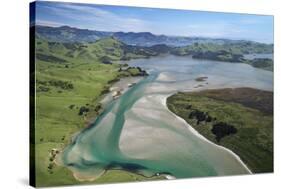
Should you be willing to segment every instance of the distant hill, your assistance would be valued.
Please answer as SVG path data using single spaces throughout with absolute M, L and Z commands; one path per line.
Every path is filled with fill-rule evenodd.
M 62 42 L 93 42 L 99 39 L 111 36 L 112 32 L 95 31 L 91 30 L 84 29 L 80 29 L 67 26 L 57 27 L 40 26 L 36 26 L 36 35 L 39 37 L 49 41 Z
M 36 38 L 36 58 L 42 61 L 62 64 L 72 60 L 100 62 L 106 64 L 110 64 L 114 61 L 123 60 L 128 60 L 134 58 L 146 58 L 157 55 L 168 51 L 169 47 L 164 45 L 158 45 L 154 50 L 154 46 L 150 47 L 144 47 L 129 45 L 126 44 L 113 37 L 108 37 L 99 39 L 94 42 L 57 42 L 49 41 L 37 35 Z
M 222 39 L 218 39 L 199 37 L 190 37 L 176 36 L 156 35 L 149 32 L 113 32 L 99 31 L 84 29 L 80 29 L 67 26 L 57 27 L 40 26 L 36 26 L 36 35 L 44 39 L 49 41 L 62 42 L 94 42 L 97 40 L 108 37 L 114 37 L 119 40 L 129 45 L 144 46 L 151 46 L 155 45 L 164 44 L 169 46 L 180 47 L 190 45 L 196 43 L 213 43 L 217 44 L 236 43 L 243 43 L 251 41 L 238 40 Z
M 88 60 L 97 61 L 105 64 L 109 64 L 119 60 L 127 60 L 139 58 L 147 58 L 161 54 L 172 54 L 178 56 L 191 56 L 197 59 L 204 59 L 231 62 L 237 62 L 246 63 L 258 68 L 260 68 L 272 71 L 273 69 L 273 60 L 269 59 L 257 58 L 253 60 L 248 60 L 244 58 L 244 54 L 252 54 L 273 53 L 273 45 L 241 40 L 240 41 L 228 40 L 212 42 L 211 43 L 209 38 L 200 43 L 195 41 L 199 41 L 199 38 L 190 39 L 189 45 L 174 47 L 176 46 L 168 45 L 177 37 L 160 36 L 156 36 L 148 32 L 136 33 L 128 33 L 120 32 L 114 33 L 97 31 L 83 30 L 72 28 L 66 26 L 57 28 L 37 26 L 36 29 L 37 52 L 36 56 L 39 60 L 56 63 L 65 63 L 69 59 Z M 130 44 L 130 41 L 134 41 L 136 44 Z M 143 46 L 139 45 L 143 41 Z M 182 38 L 183 41 L 188 38 Z M 180 42 L 180 37 L 177 38 Z

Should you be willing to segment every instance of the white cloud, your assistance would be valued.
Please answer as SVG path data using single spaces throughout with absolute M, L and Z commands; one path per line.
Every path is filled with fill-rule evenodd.
M 212 23 L 192 24 L 180 27 L 180 31 L 184 33 L 181 35 L 190 36 L 210 37 L 215 38 L 231 38 L 234 36 L 245 34 L 249 33 L 250 32 L 238 26 L 231 23 L 221 22 L 212 22 Z
M 129 14 L 125 12 L 124 14 L 120 15 L 115 11 L 98 6 L 92 6 L 80 4 L 66 3 L 56 3 L 55 5 L 47 4 L 39 4 L 45 14 L 44 17 L 38 17 L 37 24 L 52 26 L 58 26 L 67 25 L 80 28 L 104 31 L 145 32 L 151 32 L 155 34 L 160 34 L 178 36 L 196 36 L 201 37 L 224 38 L 236 38 L 256 40 L 260 38 L 268 38 L 269 34 L 264 34 L 253 27 L 248 27 L 248 25 L 257 25 L 268 22 L 268 18 L 262 18 L 252 17 L 231 20 L 229 19 L 214 19 L 213 21 L 206 19 L 206 20 L 186 19 L 186 21 L 179 24 L 177 21 L 173 22 L 170 21 L 166 23 L 161 17 L 158 17 L 150 19 L 146 16 L 143 17 L 139 14 Z M 153 11 L 155 9 L 149 9 L 149 11 Z
M 40 20 L 36 20 L 36 24 L 38 25 L 42 25 L 47 26 L 57 27 L 65 25 L 64 23 L 54 22 L 54 21 Z
M 99 8 L 67 3 L 57 4 L 57 6 L 49 6 L 47 5 L 43 7 L 46 9 L 52 14 L 65 18 L 70 19 L 73 24 L 77 27 L 100 30 L 115 31 L 147 31 L 149 23 L 146 21 L 140 19 L 127 17 L 122 17 L 116 14 L 109 11 L 103 10 Z
M 239 21 L 240 24 L 245 24 L 249 25 L 256 24 L 260 24 L 264 22 L 260 19 L 256 19 L 258 18 L 254 19 L 253 18 L 251 19 L 244 19 Z

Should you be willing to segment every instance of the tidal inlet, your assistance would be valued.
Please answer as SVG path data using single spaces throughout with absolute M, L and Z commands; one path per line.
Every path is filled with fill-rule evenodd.
M 162 9 L 137 8 L 118 6 L 52 2 L 36 2 L 31 5 L 31 13 L 35 15 L 31 23 L 31 45 L 34 45 L 34 71 L 31 75 L 34 82 L 34 122 L 31 140 L 32 163 L 31 168 L 32 182 L 39 187 L 81 184 L 92 184 L 175 179 L 214 176 L 244 175 L 273 172 L 273 72 L 274 68 L 273 43 L 273 17 L 269 16 Z M 219 25 L 221 20 L 231 24 L 222 31 Z M 218 23 L 218 27 L 211 27 L 206 30 L 210 23 Z M 251 19 L 253 24 L 244 24 Z M 79 18 L 79 22 L 70 18 Z M 267 28 L 260 31 L 256 28 Z M 215 37 L 209 33 L 216 33 Z
M 76 178 L 82 180 L 93 179 L 103 174 L 106 169 L 124 169 L 149 177 L 159 174 L 170 175 L 176 178 L 184 178 L 206 176 L 249 174 L 253 173 L 233 151 L 210 141 L 200 134 L 187 122 L 170 111 L 167 107 L 167 97 L 179 91 L 187 92 L 211 89 L 241 87 L 247 87 L 271 90 L 270 85 L 272 81 L 272 73 L 243 64 L 232 64 L 221 62 L 194 60 L 190 58 L 180 58 L 172 56 L 166 56 L 159 58 L 154 58 L 129 62 L 129 65 L 139 66 L 150 71 L 148 76 L 132 87 L 118 99 L 108 104 L 102 115 L 85 130 L 76 136 L 71 144 L 63 151 L 62 160 L 74 173 Z M 201 76 L 208 78 L 200 88 L 195 88 L 198 83 L 195 79 Z M 251 74 L 243 71 L 245 67 L 252 70 Z

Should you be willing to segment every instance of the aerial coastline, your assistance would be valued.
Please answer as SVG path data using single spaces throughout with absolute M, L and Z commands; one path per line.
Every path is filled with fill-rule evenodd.
M 79 132 L 95 122 L 97 117 L 102 114 L 104 110 L 104 106 L 115 100 L 117 101 L 121 98 L 131 89 L 137 88 L 143 77 L 151 78 L 148 82 L 153 82 L 142 92 L 161 93 L 162 89 L 164 93 L 173 91 L 173 93 L 179 90 L 200 90 L 206 88 L 216 88 L 222 81 L 216 80 L 212 81 L 212 76 L 203 76 L 188 78 L 186 84 L 177 83 L 177 75 L 171 83 L 165 73 L 160 73 L 156 80 L 161 80 L 163 85 L 154 81 L 146 71 L 151 69 L 149 64 L 136 64 L 133 62 L 154 61 L 146 58 L 171 59 L 173 54 L 179 61 L 188 60 L 191 64 L 198 63 L 196 66 L 206 66 L 205 60 L 201 60 L 191 56 L 197 44 L 187 48 L 171 48 L 164 45 L 158 45 L 151 47 L 141 47 L 128 45 L 112 37 L 102 39 L 92 42 L 83 44 L 77 43 L 65 43 L 49 41 L 39 35 L 36 40 L 38 68 L 37 73 L 37 85 L 39 112 L 50 111 L 47 109 L 42 109 L 42 105 L 45 105 L 50 100 L 59 100 L 64 98 L 65 102 L 62 106 L 58 103 L 50 108 L 64 116 L 59 117 L 53 114 L 47 120 L 44 114 L 48 116 L 47 112 L 39 114 L 38 121 L 38 126 L 46 123 L 52 119 L 56 120 L 57 126 L 70 118 L 74 120 L 70 122 L 71 127 L 66 127 L 55 135 L 44 136 L 41 132 L 37 137 L 38 144 L 36 157 L 41 158 L 46 160 L 44 164 L 37 165 L 38 171 L 41 175 L 38 179 L 41 187 L 50 185 L 44 181 L 44 178 L 55 177 L 55 175 L 62 175 L 66 183 L 81 183 L 98 183 L 105 178 L 110 182 L 115 180 L 115 175 L 116 171 L 106 169 L 97 176 L 97 175 L 87 177 L 87 179 L 80 178 L 75 172 L 71 173 L 61 162 L 57 161 L 57 155 L 52 155 L 53 151 L 58 151 L 59 156 L 69 144 L 73 135 L 84 134 Z M 234 152 L 225 147 L 219 147 L 214 142 L 203 137 L 205 142 L 209 143 L 208 147 L 214 147 L 221 153 L 226 156 L 230 167 L 236 167 L 234 171 L 224 172 L 225 168 L 215 164 L 215 170 L 207 174 L 214 175 L 247 174 L 252 172 L 248 168 Z M 180 172 L 179 177 L 170 173 L 161 174 L 161 170 L 148 174 L 153 176 L 144 176 L 140 173 L 124 169 L 121 174 L 126 181 L 154 179 L 161 179 L 173 177 L 180 178 L 184 176 Z M 127 124 L 131 125 L 133 123 L 128 118 L 121 136 L 120 147 L 125 150 L 127 154 L 132 154 L 131 147 L 123 143 L 128 140 L 123 137 L 127 134 L 132 134 L 136 128 L 131 128 L 127 131 Z M 224 59 L 216 60 L 218 59 L 207 60 L 208 64 L 220 66 L 224 69 L 231 66 L 241 70 L 239 64 L 230 63 Z M 265 67 L 251 68 L 255 71 L 270 75 L 270 73 L 261 69 L 270 70 L 267 63 Z M 190 133 L 198 138 L 202 138 L 193 130 L 189 127 Z M 136 110 L 144 117 L 148 116 L 145 110 Z M 213 47 L 221 53 L 219 44 Z M 216 162 L 215 154 L 211 154 L 212 161 Z M 146 99 L 145 103 L 150 102 L 145 93 L 145 97 L 140 100 Z M 184 50 L 184 54 L 175 54 Z M 155 115 L 162 110 L 155 110 Z M 177 117 L 178 122 L 182 122 L 181 118 Z M 213 60 L 221 61 L 220 65 Z M 265 83 L 257 83 L 263 87 Z M 161 137 L 167 136 L 165 131 Z M 210 46 L 203 46 L 201 48 L 209 48 Z M 181 123 L 181 125 L 186 127 L 186 123 Z M 207 176 L 203 174 L 194 172 L 199 175 Z M 119 64 L 124 61 L 129 63 Z M 60 49 L 57 53 L 54 49 Z M 51 78 L 55 75 L 55 80 Z M 153 143 L 158 141 L 151 140 Z M 137 156 L 138 152 L 134 151 Z M 153 112 L 153 108 L 149 111 Z M 189 82 L 190 79 L 194 80 Z

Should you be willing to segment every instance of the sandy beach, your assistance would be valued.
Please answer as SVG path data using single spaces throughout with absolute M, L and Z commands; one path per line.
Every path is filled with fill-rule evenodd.
M 119 144 L 121 150 L 125 154 L 132 158 L 141 159 L 157 159 L 160 157 L 166 157 L 165 161 L 175 161 L 168 163 L 178 168 L 176 169 L 181 169 L 195 168 L 194 165 L 201 166 L 203 162 L 192 159 L 200 148 L 203 151 L 208 151 L 208 165 L 211 164 L 218 175 L 243 174 L 252 173 L 240 159 L 240 158 L 231 151 L 223 147 L 217 145 L 211 142 L 198 133 L 182 119 L 170 112 L 166 106 L 166 99 L 168 95 L 147 95 L 141 99 L 133 106 L 132 110 L 126 113 L 126 121 L 123 128 Z M 203 174 L 204 166 L 203 166 L 201 171 L 198 167 L 198 175 Z M 197 141 L 192 144 L 191 141 Z M 229 169 L 225 169 L 225 167 L 229 167 Z M 181 153 L 181 156 L 176 155 Z M 185 140 L 187 136 L 189 139 Z M 199 143 L 197 139 L 200 139 Z
M 247 167 L 245 163 L 241 160 L 239 156 L 232 151 L 227 148 L 224 147 L 216 144 L 212 142 L 206 138 L 197 131 L 189 124 L 183 119 L 180 117 L 176 115 L 167 108 L 168 112 L 169 110 L 171 114 L 172 114 L 180 120 L 178 121 L 182 121 L 180 122 L 186 123 L 187 127 L 194 135 L 207 142 L 217 147 L 217 148 L 222 149 L 228 152 L 234 156 L 238 162 L 240 162 L 249 173 L 252 174 L 251 170 Z M 168 98 L 166 98 L 162 101 L 165 101 L 165 105 L 166 103 L 166 99 Z

